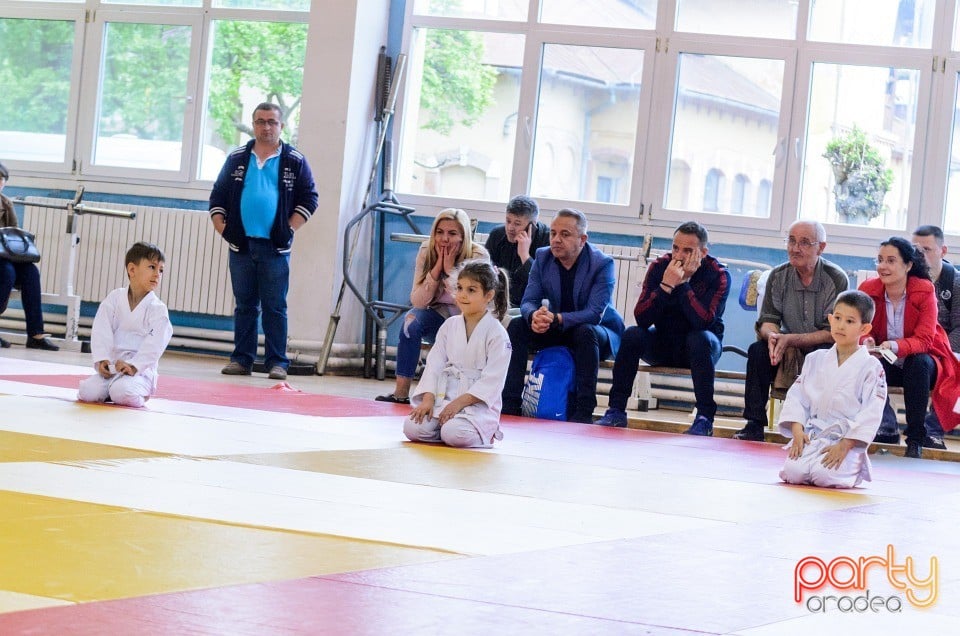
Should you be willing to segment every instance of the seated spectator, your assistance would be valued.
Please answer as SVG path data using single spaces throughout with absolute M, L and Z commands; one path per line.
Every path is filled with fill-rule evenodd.
M 805 355 L 814 350 L 831 346 L 833 342 L 827 317 L 838 294 L 846 290 L 849 284 L 846 272 L 822 256 L 826 246 L 826 231 L 818 221 L 798 220 L 790 226 L 786 242 L 788 261 L 774 268 L 768 277 L 756 325 L 757 341 L 748 347 L 743 414 L 747 425 L 735 434 L 733 438 L 751 441 L 763 441 L 767 420 L 767 406 L 771 387 L 784 359 L 793 360 L 799 370 Z M 789 388 L 795 373 L 780 374 L 783 389 Z
M 953 356 L 946 333 L 937 322 L 936 298 L 925 257 L 902 237 L 892 237 L 881 244 L 877 260 L 877 277 L 863 282 L 859 288 L 872 298 L 877 307 L 871 335 L 864 343 L 881 351 L 887 350 L 896 356 L 894 363 L 881 358 L 889 386 L 902 386 L 906 413 L 906 457 L 921 458 L 923 443 L 926 433 L 924 423 L 928 402 L 932 397 L 934 409 L 944 429 L 953 429 L 960 421 L 960 413 L 953 411 L 960 393 L 960 362 Z M 884 408 L 887 419 L 893 414 L 888 399 Z
M 412 308 L 405 316 L 398 343 L 396 361 L 396 384 L 392 393 L 375 397 L 377 401 L 409 404 L 409 392 L 420 356 L 421 340 L 432 341 L 445 319 L 459 313 L 448 279 L 463 260 L 473 258 L 487 258 L 487 251 L 481 246 L 472 243 L 469 218 L 462 209 L 448 208 L 439 212 L 433 222 L 429 238 L 420 248 L 416 258 L 414 279 L 410 297 Z
M 536 251 L 542 247 L 549 245 L 549 227 L 538 221 L 539 207 L 534 199 L 518 194 L 507 203 L 505 224 L 492 230 L 487 239 L 485 246 L 494 265 L 508 272 L 510 284 L 510 307 L 519 307 L 523 296 Z
M 626 330 L 615 362 L 608 410 L 597 423 L 606 426 L 627 426 L 626 406 L 640 358 L 652 365 L 666 365 L 691 369 L 697 414 L 687 434 L 711 436 L 717 407 L 714 397 L 715 366 L 721 356 L 724 327 L 722 317 L 730 287 L 730 276 L 725 266 L 708 254 L 708 232 L 697 222 L 685 222 L 674 231 L 672 250 L 652 263 L 648 269 L 634 313 L 638 325 Z
M 42 293 L 39 269 L 35 263 L 16 263 L 0 257 L 0 315 L 6 310 L 11 292 L 15 286 L 20 289 L 22 306 L 24 311 L 27 333 L 26 348 L 55 351 L 60 350 L 44 332 L 41 298 Z M 17 227 L 19 223 L 11 200 L 1 193 L 9 177 L 9 170 L 0 162 L 0 227 Z M 0 337 L 0 347 L 7 348 L 11 344 Z
M 938 322 L 947 334 L 951 348 L 955 355 L 960 355 L 960 276 L 953 265 L 945 259 L 948 249 L 945 243 L 942 229 L 933 225 L 919 226 L 914 232 L 912 239 L 914 245 L 924 256 L 930 270 L 931 279 L 934 283 L 938 310 Z M 923 442 L 923 448 L 946 449 L 943 439 L 943 430 L 935 411 L 930 409 L 925 419 L 926 436 Z M 887 430 L 896 436 L 891 443 L 899 443 L 899 429 L 895 419 Z
M 513 319 L 508 326 L 512 352 L 503 393 L 503 414 L 520 415 L 522 391 L 529 354 L 546 347 L 562 345 L 571 349 L 575 367 L 575 401 L 567 406 L 568 420 L 590 424 L 596 404 L 596 389 L 599 361 L 616 354 L 624 327 L 622 319 L 612 305 L 612 294 L 615 283 L 613 259 L 588 243 L 586 216 L 578 210 L 561 209 L 550 225 L 550 246 L 538 250 L 521 303 L 521 316 Z

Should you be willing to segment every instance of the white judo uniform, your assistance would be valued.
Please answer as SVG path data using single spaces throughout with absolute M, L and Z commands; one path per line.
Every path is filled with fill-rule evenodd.
M 495 439 L 501 439 L 499 421 L 502 404 L 501 397 L 511 353 L 510 340 L 502 324 L 489 312 L 477 324 L 468 340 L 463 315 L 457 315 L 446 319 L 439 329 L 435 342 L 427 357 L 425 370 L 411 398 L 412 406 L 418 406 L 427 392 L 435 395 L 435 403 L 431 417 L 425 417 L 419 424 L 408 417 L 404 423 L 404 433 L 411 441 L 440 442 L 459 447 L 490 447 Z M 482 401 L 467 407 L 441 427 L 438 417 L 443 408 L 451 401 L 467 392 Z
M 81 401 L 94 402 L 103 402 L 109 397 L 114 403 L 134 407 L 141 407 L 156 390 L 159 360 L 172 336 L 172 329 L 166 305 L 152 292 L 148 293 L 132 311 L 129 306 L 127 288 L 118 288 L 109 293 L 99 306 L 93 324 L 90 344 L 94 362 L 109 360 L 112 364 L 121 359 L 137 369 L 136 375 L 115 374 L 107 380 L 96 373 L 80 382 L 78 397 Z
M 886 379 L 881 363 L 862 346 L 842 364 L 838 366 L 836 345 L 827 350 L 817 350 L 807 355 L 800 375 L 788 392 L 779 417 L 779 429 L 785 436 L 792 437 L 791 422 L 801 422 L 810 440 L 797 460 L 788 457 L 780 474 L 781 479 L 792 484 L 812 484 L 825 487 L 852 488 L 864 480 L 871 481 L 871 467 L 865 446 L 852 448 L 837 469 L 824 468 L 822 451 L 843 438 L 871 443 L 879 427 L 887 392 Z

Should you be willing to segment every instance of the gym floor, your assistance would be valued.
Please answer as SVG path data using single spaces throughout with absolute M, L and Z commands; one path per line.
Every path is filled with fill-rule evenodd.
M 954 536 L 960 521 L 960 463 L 874 455 L 874 482 L 850 491 L 787 486 L 776 477 L 785 454 L 779 445 L 504 417 L 504 439 L 492 450 L 459 450 L 405 442 L 400 428 L 407 408 L 372 401 L 393 383 L 334 376 L 291 376 L 285 385 L 258 375 L 237 378 L 219 375 L 224 359 L 168 352 L 161 365 L 160 393 L 142 410 L 75 402 L 77 382 L 91 371 L 89 355 L 28 351 L 17 345 L 0 353 L 0 634 L 737 634 L 750 635 L 951 633 L 960 617 L 960 549 Z M 794 601 L 796 576 L 803 578 L 801 603 Z

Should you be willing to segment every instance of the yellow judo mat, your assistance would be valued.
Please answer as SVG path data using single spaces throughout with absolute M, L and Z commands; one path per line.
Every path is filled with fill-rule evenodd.
M 875 632 L 921 626 L 938 634 L 960 616 L 960 550 L 953 539 L 960 516 L 957 474 L 947 463 L 878 458 L 871 487 L 845 491 L 790 487 L 776 479 L 783 452 L 772 445 L 506 418 L 503 441 L 495 450 L 467 451 L 402 442 L 402 414 L 369 414 L 371 405 L 357 399 L 355 414 L 330 417 L 283 412 L 267 398 L 259 409 L 229 406 L 229 391 L 199 402 L 156 398 L 140 410 L 77 403 L 63 365 L 51 365 L 50 383 L 42 379 L 44 364 L 6 365 L 0 363 L 0 613 L 331 575 L 365 578 L 378 572 L 395 587 L 416 587 L 417 568 L 468 567 L 493 561 L 517 565 L 506 577 L 531 576 L 544 566 L 524 567 L 552 553 L 551 568 L 573 553 L 594 554 L 587 562 L 570 557 L 560 577 L 567 594 L 585 570 L 601 571 L 624 603 L 648 586 L 663 595 L 656 610 L 606 617 L 606 603 L 565 610 L 607 626 L 691 629 L 715 633 L 786 634 L 812 629 L 869 628 Z M 792 599 L 797 561 L 811 553 L 830 558 L 882 554 L 888 543 L 922 563 L 933 555 L 939 560 L 939 602 L 922 612 L 906 604 L 899 613 L 815 613 Z M 747 590 L 741 603 L 724 600 L 723 585 L 699 588 L 697 608 L 681 610 L 690 597 L 676 597 L 662 581 L 675 575 L 675 583 L 728 581 Z M 472 591 L 465 575 L 463 598 L 495 594 L 487 583 Z M 521 593 L 516 603 L 542 611 L 565 611 L 541 606 Z M 617 546 L 625 553 L 595 557 L 601 546 Z M 632 561 L 628 553 L 640 548 L 651 557 Z M 398 584 L 396 572 L 409 572 L 413 579 Z M 751 609 L 759 599 L 768 606 L 762 613 Z M 882 581 L 884 594 L 898 592 Z

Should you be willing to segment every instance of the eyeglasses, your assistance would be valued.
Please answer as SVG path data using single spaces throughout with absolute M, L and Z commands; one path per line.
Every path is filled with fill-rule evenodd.
M 276 127 L 280 125 L 279 121 L 273 119 L 267 120 L 261 119 L 257 119 L 253 122 L 255 126 L 262 127 Z
M 793 236 L 783 239 L 783 242 L 787 245 L 791 247 L 799 247 L 802 249 L 809 249 L 813 247 L 819 243 L 813 242 L 805 238 L 798 240 Z

